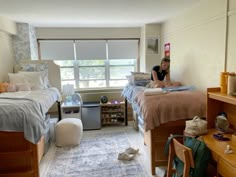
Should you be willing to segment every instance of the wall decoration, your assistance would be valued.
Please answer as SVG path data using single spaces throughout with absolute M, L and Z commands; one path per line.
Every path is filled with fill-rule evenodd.
M 165 57 L 169 57 L 170 59 L 170 43 L 166 43 L 164 46 L 164 55 Z
M 159 37 L 155 37 L 157 36 L 153 37 L 147 37 L 146 42 L 146 54 L 159 54 Z

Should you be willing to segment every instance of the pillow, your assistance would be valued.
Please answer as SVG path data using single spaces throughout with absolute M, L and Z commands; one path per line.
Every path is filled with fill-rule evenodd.
M 41 85 L 42 84 L 44 85 L 39 87 L 43 87 L 41 89 L 49 88 L 48 84 L 48 80 L 47 73 L 44 71 L 35 72 L 31 72 L 19 71 L 19 73 L 24 75 L 24 77 L 29 77 L 30 74 L 30 77 L 34 77 L 32 75 L 40 75 L 41 79 L 38 80 L 38 82 L 43 82 L 39 84 Z M 32 79 L 30 78 L 29 78 L 30 80 Z M 36 77 L 38 76 L 34 76 Z
M 16 89 L 16 85 L 11 83 L 10 83 L 7 88 L 7 92 L 14 92 L 18 89 Z
M 146 87 L 150 82 L 150 80 L 136 80 L 135 82 L 134 80 L 134 85 L 137 86 L 141 86 Z
M 46 63 L 40 63 L 36 64 L 21 64 L 22 71 L 29 72 L 43 72 L 42 77 L 42 79 L 45 85 L 45 88 L 47 88 L 51 87 L 51 84 L 49 83 L 48 76 L 48 64 Z
M 126 76 L 126 77 L 129 85 L 133 85 L 133 83 L 134 85 L 133 80 L 131 75 L 130 75 Z
M 16 84 L 16 91 L 31 91 L 31 85 L 29 84 Z
M 24 76 L 24 75 L 17 73 L 8 73 L 9 81 L 10 83 L 15 84 L 24 84 L 28 83 Z
M 140 80 L 151 80 L 151 74 L 150 73 L 136 72 L 131 72 L 133 79 L 133 81 Z
M 41 76 L 41 72 L 19 72 L 19 74 L 24 76 L 24 77 L 27 81 L 27 82 L 31 84 L 32 87 L 31 88 L 32 90 L 45 89 L 45 85 L 44 84 Z

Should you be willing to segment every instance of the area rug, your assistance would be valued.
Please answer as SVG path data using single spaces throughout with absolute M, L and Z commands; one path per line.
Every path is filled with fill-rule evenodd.
M 139 154 L 137 154 L 133 160 L 129 161 L 121 161 L 117 159 L 118 153 L 123 151 L 127 148 L 131 146 L 125 132 L 103 132 L 89 133 L 85 132 L 83 136 L 82 140 L 79 146 L 67 148 L 63 148 L 55 147 L 56 149 L 51 161 L 48 166 L 44 177 L 147 177 L 149 176 L 145 170 L 142 166 L 138 159 Z

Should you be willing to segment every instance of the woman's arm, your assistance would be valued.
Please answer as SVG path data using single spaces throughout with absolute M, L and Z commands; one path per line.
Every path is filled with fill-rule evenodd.
M 154 82 L 155 81 L 159 81 L 158 77 L 157 76 L 157 72 L 154 70 L 152 70 L 152 74 Z
M 165 77 L 167 79 L 165 79 L 167 83 L 171 83 L 170 76 L 170 72 L 168 72 Z

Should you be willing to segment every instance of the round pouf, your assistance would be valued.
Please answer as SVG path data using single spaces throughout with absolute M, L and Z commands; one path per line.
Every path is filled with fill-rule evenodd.
M 63 119 L 56 124 L 55 135 L 56 133 L 56 145 L 59 146 L 74 146 L 80 144 L 81 138 L 82 140 L 83 126 L 81 120 L 77 118 L 67 118 Z

